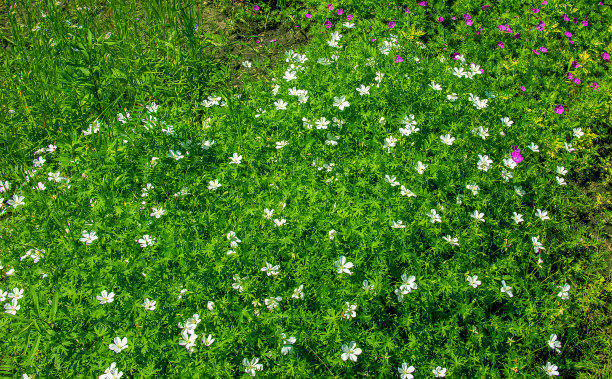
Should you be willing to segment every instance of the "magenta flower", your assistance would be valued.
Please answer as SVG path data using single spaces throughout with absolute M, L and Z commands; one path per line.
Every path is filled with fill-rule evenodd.
M 518 150 L 518 146 L 513 146 L 513 151 L 511 152 L 511 156 L 512 160 L 516 163 L 520 163 L 523 159 L 520 152 L 522 151 L 519 148 Z
M 327 29 L 328 27 L 328 29 L 332 27 L 332 24 L 328 19 L 324 24 Z
M 543 53 L 547 53 L 548 52 L 547 48 L 543 47 L 540 47 L 540 51 Z
M 548 1 L 544 0 L 542 1 L 542 5 L 546 6 L 547 4 L 548 6 Z
M 514 36 L 515 39 L 519 39 L 520 37 L 520 33 L 516 33 Z
M 261 41 L 259 40 L 254 41 L 257 43 L 255 44 L 260 44 Z
M 538 12 L 539 14 L 539 9 L 535 8 L 532 8 L 532 11 L 537 14 Z
M 602 54 L 602 58 L 605 62 L 609 63 L 610 61 L 610 56 L 607 52 L 603 52 Z
M 470 19 L 469 19 L 465 21 L 466 25 L 471 26 L 473 25 L 473 21 Z
M 574 44 L 574 42 L 571 38 L 569 40 L 568 38 L 568 42 L 571 44 Z
M 343 10 L 344 9 L 340 8 L 338 10 L 338 15 L 342 15 L 343 14 Z
M 481 8 L 481 10 L 485 10 L 489 9 L 490 5 L 483 5 Z
M 590 87 L 594 89 L 597 89 L 598 84 L 595 82 L 594 81 Z
M 461 58 L 461 54 L 457 52 L 456 52 L 452 54 L 451 53 L 451 58 L 454 60 L 458 60 L 459 58 L 460 56 Z
M 395 28 L 396 27 L 396 23 L 392 21 L 389 23 L 389 27 L 391 28 Z
M 582 25 L 585 27 L 589 26 L 588 25 L 588 19 L 586 16 L 584 21 L 582 21 Z
M 307 13 L 306 15 L 305 13 L 305 18 L 310 19 L 312 17 L 311 14 Z
M 525 92 L 526 90 L 527 89 L 523 86 L 521 86 L 520 89 L 521 91 Z
M 537 55 L 540 55 L 540 53 L 534 49 L 532 49 L 532 52 Z
M 572 61 L 571 67 L 575 69 L 579 67 L 579 62 L 575 61 Z
M 498 47 L 500 48 L 504 48 L 504 46 L 505 46 L 503 42 L 501 42 L 501 41 L 497 43 Z
M 375 42 L 376 40 L 376 38 L 372 37 L 371 40 L 371 42 Z
M 403 58 L 398 55 L 396 55 L 395 63 L 399 63 L 403 62 Z
M 452 20 L 456 20 L 456 17 L 454 16 L 453 15 Z
M 253 8 L 254 11 L 256 12 L 260 10 L 260 7 L 257 5 L 256 4 Z
M 567 75 L 567 79 L 569 80 L 573 80 L 573 74 L 570 72 L 568 72 Z
M 468 14 L 464 14 L 464 19 L 467 20 L 471 19 L 471 16 Z
M 428 2 L 426 1 L 421 1 L 423 2 L 419 2 L 417 5 L 425 7 L 426 6 L 428 6 Z
M 574 78 L 573 81 L 575 84 L 580 85 L 581 83 L 580 79 L 578 78 Z
M 438 17 L 437 21 L 439 22 L 443 22 L 444 20 L 444 18 L 442 17 Z
M 407 13 L 405 14 L 411 14 L 411 10 L 410 12 L 409 8 L 406 8 L 405 12 Z
M 333 10 L 333 5 L 331 4 L 327 4 L 327 9 L 331 11 Z
M 353 15 L 351 14 L 350 13 L 347 17 L 347 21 L 351 21 L 353 19 Z
M 567 31 L 565 32 L 564 33 L 564 34 L 567 38 L 571 38 L 573 35 L 571 32 Z
M 564 111 L 564 107 L 561 105 L 556 105 L 554 109 L 555 113 L 560 114 L 562 114 Z
M 564 14 L 563 16 L 563 20 L 567 22 L 569 21 L 569 16 L 568 18 L 567 14 Z

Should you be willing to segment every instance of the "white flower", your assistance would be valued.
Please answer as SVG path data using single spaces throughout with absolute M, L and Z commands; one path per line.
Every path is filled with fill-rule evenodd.
M 562 177 L 557 176 L 556 179 L 557 183 L 561 186 L 563 186 L 567 184 L 564 178 Z
M 474 218 L 475 220 L 480 221 L 484 223 L 485 221 L 484 217 L 484 213 L 479 213 L 476 209 L 471 215 L 470 213 L 470 217 Z
M 406 187 L 402 185 L 400 188 L 400 192 L 402 196 L 412 197 L 416 197 L 416 195 L 410 190 L 406 188 Z
M 438 366 L 433 371 L 434 376 L 437 377 L 445 377 L 447 369 L 442 367 Z
M 478 109 L 483 109 L 487 107 L 488 105 L 488 100 L 490 99 L 478 99 L 473 101 L 473 105 Z
M 219 182 L 218 179 L 213 180 L 215 181 L 209 181 L 208 189 L 211 190 L 215 191 L 222 186 Z
M 516 213 L 518 212 L 513 212 L 512 220 L 517 224 L 524 221 L 523 219 L 523 215 L 521 214 Z
M 557 335 L 555 334 L 551 334 L 551 335 L 548 342 L 549 347 L 554 350 L 557 354 L 561 353 L 561 343 L 558 339 Z
M 348 345 L 344 344 L 342 345 L 342 349 L 343 353 L 342 353 L 341 357 L 343 361 L 351 360 L 354 362 L 358 361 L 357 360 L 357 356 L 361 354 L 362 350 L 361 349 L 356 347 L 356 345 L 355 341 L 351 341 Z
M 473 196 L 477 196 L 480 188 L 476 183 L 473 182 L 467 185 L 466 184 L 466 188 L 472 191 L 473 195 Z
M 328 132 L 327 134 L 327 139 L 325 142 L 326 145 L 336 146 L 337 145 L 340 138 L 339 136 L 331 136 Z
M 466 73 L 463 67 L 456 67 L 452 69 L 453 76 L 454 75 L 460 78 L 466 76 Z
M 90 245 L 93 242 L 99 238 L 94 234 L 97 232 L 93 231 L 89 232 L 87 230 L 83 230 L 85 231 L 82 231 L 82 238 L 79 239 L 79 242 L 82 242 L 86 244 L 86 245 Z
M 345 96 L 341 96 L 339 97 L 334 97 L 334 101 L 333 106 L 338 107 L 341 111 L 343 110 L 351 104 L 347 101 L 346 100 Z
M 412 374 L 415 370 L 414 366 L 409 366 L 404 362 L 401 367 L 397 368 L 400 375 L 400 379 L 413 379 L 414 377 Z
M 20 305 L 17 303 L 17 299 L 15 299 L 13 298 L 10 303 L 5 303 L 4 305 L 5 313 L 12 315 L 16 315 L 16 312 L 20 309 Z
M 512 290 L 511 292 L 512 287 L 507 286 L 505 281 L 503 279 L 502 281 L 502 285 L 501 289 L 500 289 L 502 293 L 506 293 L 509 297 L 513 297 Z
M 113 343 L 109 345 L 109 349 L 115 352 L 115 353 L 119 353 L 123 350 L 127 348 L 128 348 L 128 344 L 127 337 L 124 337 L 122 340 L 120 337 L 116 337 L 113 339 Z
M 387 138 L 385 138 L 385 142 L 383 146 L 383 148 L 386 148 L 390 154 L 390 148 L 395 147 L 397 140 L 395 137 L 391 136 Z
M 434 90 L 442 90 L 442 89 L 441 85 L 436 83 L 433 81 L 428 85 Z
M 473 288 L 477 288 L 480 284 L 481 286 L 481 281 L 479 280 L 477 275 L 473 275 L 475 276 L 467 276 L 466 280 L 468 281 L 469 285 L 473 287 Z
M 156 309 L 156 301 L 146 298 L 143 303 L 142 305 L 146 311 L 147 310 L 152 311 Z
M 400 183 L 397 181 L 395 176 L 393 176 L 385 175 L 385 179 L 392 187 L 394 186 L 398 186 Z
M 517 163 L 510 157 L 508 158 L 504 158 L 503 161 L 504 166 L 509 169 L 514 169 L 517 165 Z
M 237 153 L 233 153 L 233 156 L 231 157 L 229 157 L 230 163 L 228 164 L 234 164 L 238 165 L 240 164 L 242 159 L 242 155 L 238 155 Z
M 370 284 L 367 279 L 362 282 L 362 289 L 367 292 L 372 292 L 375 288 L 374 284 Z M 376 293 L 372 293 L 375 295 L 376 295 Z
M 458 97 L 457 93 L 454 93 L 447 95 L 447 99 L 452 102 L 456 101 L 458 98 Z
M 472 133 L 480 137 L 484 140 L 489 136 L 488 132 L 488 128 L 484 128 L 481 126 L 480 126 L 477 128 L 472 129 Z
M 422 175 L 424 173 L 428 166 L 423 164 L 421 161 L 418 161 L 417 165 L 415 166 L 415 170 L 420 174 Z
M 566 150 L 567 151 L 571 153 L 572 152 L 576 150 L 572 147 L 572 144 L 565 142 L 564 141 L 564 146 Z
M 502 168 L 502 178 L 503 178 L 505 182 L 509 182 L 509 180 L 513 177 L 513 173 L 509 171 L 504 168 Z
M 402 302 L 404 296 L 410 293 L 418 288 L 415 282 L 416 279 L 415 276 L 408 277 L 405 272 L 401 277 L 402 283 L 394 292 L 398 297 L 398 302 Z
M 207 141 L 203 141 L 200 146 L 205 150 L 211 149 L 209 148 L 216 142 L 213 140 L 205 140 Z
M 548 212 L 545 210 L 543 211 L 539 209 L 537 209 L 535 213 L 537 217 L 538 217 L 542 220 L 541 221 L 549 220 L 551 218 L 548 216 Z
M 297 72 L 288 69 L 285 73 L 284 72 L 283 79 L 287 82 L 297 79 Z
M 477 168 L 480 170 L 488 171 L 492 166 L 493 160 L 489 159 L 488 155 L 480 155 L 479 153 L 479 160 L 477 164 Z
M 151 237 L 148 235 L 142 235 L 144 236 L 136 241 L 136 242 L 140 244 L 141 248 L 144 248 L 148 246 L 153 246 L 155 243 L 155 238 Z
M 262 371 L 263 369 L 263 365 L 257 363 L 259 359 L 255 357 L 250 360 L 250 362 L 247 358 L 243 358 L 242 365 L 246 367 L 244 371 L 252 377 L 256 376 L 256 371 Z
M 458 238 L 454 238 L 449 235 L 447 235 L 442 237 L 446 242 L 454 246 L 460 247 Z
M 352 275 L 352 273 L 349 269 L 353 267 L 353 262 L 347 262 L 345 256 L 340 256 L 339 260 L 334 262 L 335 266 L 336 266 L 336 270 L 338 274 L 346 273 L 350 275 Z
M 569 298 L 569 292 L 570 288 L 571 288 L 569 284 L 566 283 L 562 286 L 556 286 L 562 291 L 558 293 L 558 297 L 559 297 L 564 300 L 568 300 Z
M 271 210 L 266 208 L 265 210 L 264 208 L 264 215 L 263 215 L 266 219 L 270 220 L 273 214 L 274 210 L 275 209 L 271 209 Z
M 250 61 L 246 60 L 242 62 L 242 66 L 246 68 L 251 68 L 251 66 L 252 66 Z
M 441 223 L 441 216 L 438 214 L 437 214 L 435 209 L 431 209 L 429 213 L 425 214 L 430 218 L 431 223 L 435 223 L 436 222 Z
M 209 335 L 205 337 L 203 335 L 202 341 L 205 346 L 210 346 L 214 343 L 215 339 L 213 338 L 212 334 L 209 334 Z
M 392 223 L 391 227 L 395 229 L 405 228 L 405 225 L 403 225 L 403 221 L 401 220 L 396 221 L 392 221 Z
M 166 211 L 162 208 L 154 208 L 153 206 L 152 211 L 150 214 L 150 217 L 154 217 L 157 219 L 166 214 Z
M 278 220 L 280 219 L 274 219 L 273 221 L 276 227 L 278 227 L 282 226 L 286 224 L 286 220 L 284 219 Z
M 179 341 L 179 345 L 184 346 L 188 351 L 192 352 L 198 335 L 194 333 L 188 333 L 188 329 L 184 329 L 181 333 L 181 338 Z
M 506 127 L 511 127 L 514 122 L 507 117 L 504 117 L 500 119 L 503 125 L 508 126 Z
M 115 294 L 113 292 L 107 293 L 107 291 L 106 290 L 102 290 L 101 293 L 101 295 L 96 296 L 96 298 L 100 303 L 101 305 L 113 302 Z
M 545 366 L 542 366 L 542 369 L 545 371 L 548 376 L 559 376 L 558 368 L 559 367 L 555 365 L 550 363 L 551 362 L 547 362 Z
M 273 266 L 267 262 L 266 263 L 266 267 L 261 268 L 260 271 L 266 272 L 267 276 L 276 275 L 278 275 L 280 270 L 280 265 L 277 265 Z
M 208 301 L 207 304 L 207 309 L 211 312 L 213 312 L 215 309 L 215 303 L 212 301 Z
M 359 88 L 356 89 L 358 93 L 362 96 L 364 95 L 368 95 L 370 94 L 369 92 L 370 86 L 364 86 L 362 83 Z
M 281 353 L 282 355 L 286 355 L 292 351 L 293 350 L 293 346 L 292 346 L 296 341 L 297 339 L 293 336 L 287 338 L 285 334 L 286 333 L 281 333 L 280 335 L 283 340 L 283 345 L 281 349 Z
M 226 238 L 230 241 L 230 245 L 232 248 L 236 248 L 238 247 L 238 243 L 241 243 L 242 241 L 238 239 L 235 233 L 236 232 L 231 231 L 227 234 Z
M 304 297 L 303 289 L 303 285 L 300 285 L 300 286 L 294 289 L 291 298 L 296 299 L 303 299 Z
M 117 114 L 117 117 L 118 121 L 124 124 L 131 119 L 130 118 L 130 114 L 126 112 L 126 114 L 120 113 Z
M 577 138 L 581 138 L 584 134 L 584 132 L 582 132 L 582 128 L 573 128 L 573 136 Z
M 345 305 L 345 309 L 343 315 L 343 317 L 348 319 L 357 317 L 356 316 L 356 314 L 357 304 L 351 304 L 348 302 L 346 302 Z
M 280 302 L 281 300 L 282 302 L 282 297 L 272 297 L 270 298 L 266 298 L 264 301 L 265 304 L 269 310 L 272 310 L 278 307 Z
M 26 204 L 22 201 L 25 199 L 25 196 L 21 196 L 13 195 L 11 199 L 7 201 L 7 204 L 13 207 L 14 208 L 18 208 L 16 207 L 20 205 L 24 205 Z
M 43 165 L 46 161 L 42 156 L 37 157 L 39 158 L 33 160 L 32 162 L 34 166 L 35 167 L 42 167 Z
M 123 372 L 118 370 L 116 367 L 116 363 L 114 361 L 104 372 L 104 374 L 98 377 L 100 378 L 97 379 L 118 379 L 122 377 L 123 376 Z
M 281 149 L 289 144 L 288 143 L 287 141 L 278 141 L 280 142 L 276 142 L 276 149 Z
M 521 197 L 525 195 L 526 192 L 523 190 L 521 186 L 514 186 L 514 189 L 517 194 L 517 195 L 521 196 Z
M 331 122 L 324 117 L 319 118 L 321 119 L 315 121 L 315 125 L 317 129 L 327 129 L 327 128 L 330 123 Z
M 539 152 L 539 146 L 537 145 L 533 142 L 532 141 L 528 147 L 534 152 Z
M 532 237 L 532 243 L 534 248 L 534 252 L 537 254 L 540 250 L 546 250 L 543 246 L 541 242 L 538 241 L 538 237 Z
M 337 231 L 333 229 L 328 232 L 328 236 L 330 240 L 334 240 L 337 233 Z
M 237 274 L 236 273 L 233 277 L 234 282 L 235 281 L 232 285 L 232 288 L 239 291 L 240 293 L 243 292 L 242 281 L 247 278 L 239 278 L 241 277 Z
M 444 135 L 440 136 L 441 142 L 448 145 L 451 146 L 455 140 L 456 139 L 449 134 Z
M 557 166 L 556 171 L 557 174 L 562 176 L 566 175 L 568 171 L 566 170 L 564 166 Z

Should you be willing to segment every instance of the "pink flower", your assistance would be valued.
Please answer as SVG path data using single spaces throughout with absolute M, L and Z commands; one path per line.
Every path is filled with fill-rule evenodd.
M 256 4 L 253 8 L 254 11 L 256 12 L 260 10 L 260 7 L 257 5 Z
M 537 55 L 540 55 L 540 53 L 534 49 L 532 49 L 532 52 Z
M 564 33 L 564 34 L 567 38 L 571 38 L 573 35 L 571 32 L 567 31 L 565 32 Z
M 607 52 L 603 52 L 602 54 L 602 58 L 605 62 L 609 63 L 610 61 L 610 56 Z
M 416 5 L 423 6 L 428 6 L 428 2 L 427 1 L 423 1 L 421 2 L 420 2 Z
M 570 72 L 568 72 L 567 75 L 567 79 L 569 80 L 573 80 L 573 74 Z
M 259 40 L 254 41 L 257 43 L 255 44 L 258 44 L 262 41 Z
M 532 11 L 535 13 L 539 13 L 539 9 L 535 8 L 532 8 Z
M 568 38 L 568 42 L 571 44 L 574 44 L 574 42 L 571 38 L 569 40 Z
M 332 27 L 332 24 L 328 19 L 324 24 L 327 29 L 328 27 L 328 29 Z
M 503 42 L 501 42 L 501 41 L 497 43 L 498 47 L 500 48 L 504 48 L 504 46 L 505 46 Z
M 561 105 L 556 105 L 554 109 L 555 113 L 560 114 L 562 114 L 564 111 L 564 107 Z
M 351 14 L 350 13 L 347 17 L 347 21 L 351 21 L 353 19 L 353 15 Z
M 406 8 L 405 12 L 407 13 L 405 14 L 409 14 L 412 12 L 408 9 L 410 8 Z
M 548 1 L 544 0 L 542 1 L 542 5 L 546 6 L 547 4 L 548 6 Z
M 395 63 L 399 63 L 403 62 L 403 58 L 398 55 L 396 55 Z
M 311 14 L 307 13 L 306 15 L 305 13 L 305 18 L 310 19 L 312 17 Z
M 338 10 L 338 15 L 342 15 L 343 14 L 343 10 L 344 9 L 340 8 Z
M 580 79 L 578 78 L 574 78 L 573 81 L 575 84 L 580 85 L 581 83 Z
M 489 9 L 490 5 L 483 5 L 481 8 L 481 10 L 485 10 Z
M 372 42 L 376 41 L 376 38 L 372 37 L 371 39 L 371 43 Z
M 525 92 L 526 90 L 527 89 L 523 86 L 521 86 L 520 89 L 521 91 Z
M 469 19 L 465 21 L 466 25 L 471 26 L 473 25 L 473 21 L 470 19 Z
M 395 28 L 396 27 L 396 23 L 392 21 L 389 23 L 389 27 L 391 28 Z
M 588 25 L 588 19 L 586 16 L 584 21 L 582 21 L 582 25 L 585 27 L 589 26 Z
M 540 47 L 540 51 L 543 53 L 547 53 L 548 52 L 547 48 L 543 47 Z
M 442 17 L 438 17 L 437 21 L 439 22 L 443 22 L 444 20 L 444 18 Z
M 569 16 L 568 18 L 567 14 L 564 14 L 563 16 L 563 20 L 567 22 L 569 21 Z
M 332 9 L 333 11 L 333 5 L 331 4 L 327 4 L 327 9 L 331 11 Z
M 520 153 L 521 151 L 522 150 L 518 149 L 518 146 L 513 146 L 513 151 L 511 152 L 511 156 L 512 160 L 516 163 L 520 163 L 523 159 L 523 158 Z
M 576 61 L 572 61 L 571 67 L 575 69 L 576 68 L 578 68 L 580 64 L 578 64 L 580 63 Z
M 464 14 L 464 19 L 467 20 L 471 19 L 471 16 L 468 14 Z
M 595 82 L 594 81 L 590 87 L 592 88 L 597 89 L 598 84 Z

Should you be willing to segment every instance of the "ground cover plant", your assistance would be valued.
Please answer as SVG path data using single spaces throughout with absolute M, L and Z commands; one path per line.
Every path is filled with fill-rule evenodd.
M 610 329 L 604 318 L 610 309 L 609 252 L 596 232 L 611 220 L 606 209 L 593 229 L 577 215 L 611 200 L 603 194 L 596 204 L 582 191 L 580 181 L 596 170 L 603 185 L 610 184 L 608 163 L 599 146 L 610 138 L 610 7 L 601 3 L 521 2 L 380 4 L 357 2 L 334 4 L 308 2 L 300 4 L 234 4 L 236 21 L 259 22 L 274 18 L 311 35 L 310 44 L 289 49 L 279 58 L 223 56 L 224 46 L 210 31 L 205 33 L 195 4 L 116 2 L 107 7 L 93 2 L 8 3 L 4 56 L 1 126 L 3 164 L 0 168 L 0 299 L 3 305 L 0 371 L 12 377 L 403 377 L 604 377 L 609 374 Z M 255 53 L 273 42 L 254 35 L 243 41 Z

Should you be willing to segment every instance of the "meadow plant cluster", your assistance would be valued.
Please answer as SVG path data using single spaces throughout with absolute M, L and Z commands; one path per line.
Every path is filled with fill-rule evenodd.
M 543 0 L 539 8 L 490 3 L 465 11 L 459 1 L 452 8 L 421 2 L 409 6 L 320 4 L 293 12 L 295 25 L 309 30 L 313 38 L 308 46 L 287 50 L 265 79 L 251 75 L 262 63 L 246 61 L 241 65 L 243 87 L 209 89 L 187 106 L 149 92 L 141 104 L 123 104 L 120 99 L 99 111 L 94 106 L 82 115 L 87 121 L 73 125 L 70 133 L 49 136 L 28 152 L 27 160 L 2 168 L 0 187 L 2 210 L 0 300 L 3 304 L 2 364 L 9 364 L 11 374 L 33 377 L 78 376 L 106 378 L 131 377 L 427 377 L 518 377 L 577 376 L 593 369 L 582 351 L 581 340 L 593 289 L 584 270 L 596 246 L 573 215 L 581 194 L 571 183 L 575 171 L 590 163 L 599 128 L 598 107 L 608 86 L 610 38 L 605 36 L 610 9 L 601 3 L 584 11 Z M 26 130 L 37 113 L 9 96 L 3 125 Z M 72 38 L 108 48 L 127 41 L 114 39 L 112 30 L 92 38 L 92 30 L 75 27 Z M 44 40 L 44 11 L 29 37 L 42 44 Z M 50 41 L 44 46 L 61 59 L 61 42 Z M 86 45 L 64 42 L 77 52 Z M 264 5 L 255 5 L 252 13 L 265 12 Z

